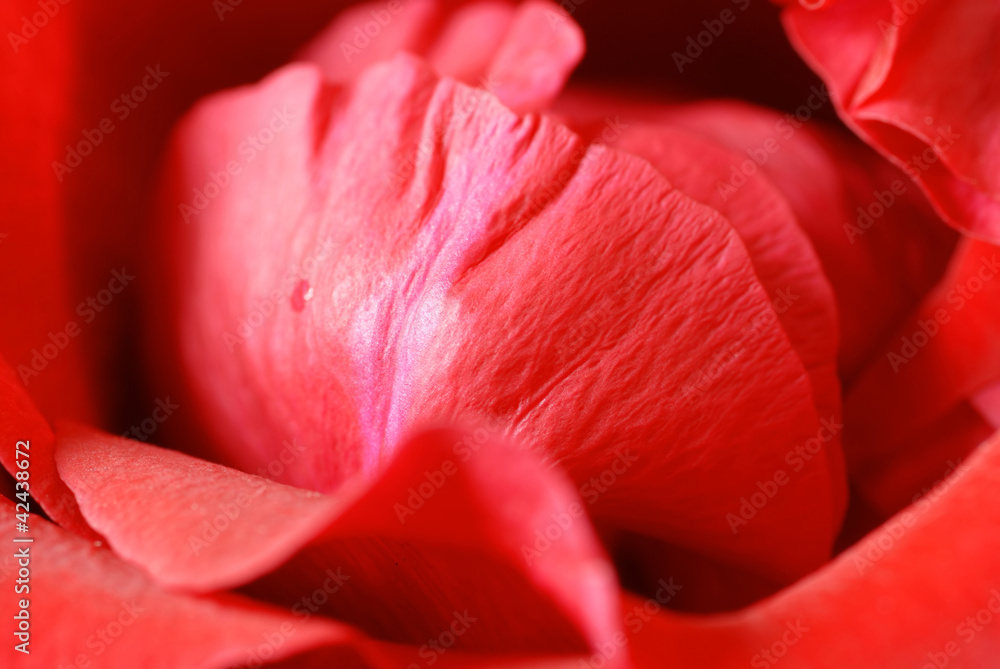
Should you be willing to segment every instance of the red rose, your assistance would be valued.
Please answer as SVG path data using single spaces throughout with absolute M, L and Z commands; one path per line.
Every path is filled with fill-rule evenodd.
M 41 667 L 436 666 L 989 667 L 1000 651 L 1000 582 L 993 576 L 1000 509 L 992 500 L 1000 472 L 999 184 L 994 182 L 996 7 L 975 1 L 804 2 L 779 11 L 790 41 L 823 81 L 802 69 L 778 34 L 779 9 L 743 0 L 661 7 L 570 2 L 374 2 L 336 11 L 315 2 L 282 8 L 221 0 L 139 11 L 114 2 L 88 7 L 51 1 L 9 6 L 4 138 L 11 149 L 0 197 L 20 224 L 0 239 L 8 320 L 0 345 L 2 515 L 8 558 L 0 562 L 9 664 Z M 774 106 L 712 97 L 725 92 Z

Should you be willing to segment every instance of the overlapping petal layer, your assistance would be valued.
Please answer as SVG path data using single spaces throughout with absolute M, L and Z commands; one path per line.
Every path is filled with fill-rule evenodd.
M 16 465 L 19 460 L 27 463 L 27 474 L 18 491 L 27 491 L 52 519 L 67 529 L 92 539 L 98 538 L 80 515 L 75 499 L 58 475 L 54 458 L 54 438 L 51 427 L 40 413 L 11 368 L 0 358 L 0 441 L 4 445 L 0 452 L 0 463 L 12 475 L 26 468 Z
M 995 429 L 972 403 L 977 394 L 1000 380 L 1000 261 L 1000 248 L 985 242 L 965 238 L 944 278 L 890 339 L 850 392 L 845 409 L 849 428 L 845 444 L 848 460 L 864 495 L 884 512 L 894 512 L 927 485 L 942 477 Z M 991 395 L 984 395 L 979 402 L 985 414 L 991 414 Z
M 0 601 L 0 612 L 7 622 L 26 617 L 28 637 L 7 640 L 0 652 L 5 667 L 126 667 L 222 669 L 240 664 L 260 666 L 260 662 L 305 653 L 296 657 L 297 666 L 367 666 L 361 653 L 352 649 L 361 637 L 349 627 L 317 618 L 310 619 L 232 595 L 200 597 L 165 592 L 138 569 L 121 561 L 109 551 L 32 515 L 27 533 L 15 531 L 14 503 L 0 497 L 0 534 L 7 549 L 0 565 L 0 583 L 11 593 Z M 28 655 L 15 650 L 15 644 L 26 641 Z M 15 578 L 22 590 L 15 596 Z M 13 543 L 28 538 L 31 542 Z
M 940 213 L 958 228 L 995 241 L 1000 240 L 1000 55 L 995 43 L 1000 24 L 1000 6 L 991 0 L 838 0 L 813 11 L 795 4 L 782 15 L 789 37 L 800 54 L 829 85 L 841 116 L 859 135 L 901 167 L 919 183 Z
M 450 456 L 438 437 L 409 438 L 421 425 L 490 418 L 547 457 L 570 469 L 587 508 L 609 526 L 652 532 L 662 538 L 786 581 L 825 557 L 839 514 L 840 475 L 830 463 L 811 462 L 737 533 L 726 517 L 742 508 L 724 495 L 742 486 L 750 496 L 819 426 L 813 409 L 834 406 L 830 368 L 823 363 L 833 336 L 808 337 L 830 313 L 800 320 L 775 312 L 773 288 L 796 278 L 761 222 L 787 223 L 782 197 L 818 245 L 842 306 L 850 306 L 844 367 L 851 378 L 937 276 L 951 238 L 923 230 L 921 222 L 899 252 L 897 226 L 930 220 L 917 202 L 894 189 L 899 173 L 886 171 L 872 183 L 868 160 L 819 141 L 787 161 L 772 159 L 768 175 L 780 194 L 758 177 L 731 201 L 704 187 L 718 174 L 681 170 L 695 151 L 716 169 L 775 131 L 755 135 L 751 122 L 728 137 L 691 125 L 683 133 L 647 128 L 621 139 L 694 199 L 710 204 L 731 218 L 740 240 L 711 209 L 696 206 L 631 158 L 587 146 L 552 121 L 514 117 L 483 93 L 440 82 L 420 67 L 393 63 L 353 88 L 326 87 L 307 68 L 267 84 L 303 105 L 271 106 L 249 92 L 227 96 L 233 116 L 187 130 L 202 142 L 199 155 L 178 153 L 182 174 L 166 202 L 195 232 L 179 241 L 188 367 L 218 433 L 234 432 L 227 442 L 232 461 L 266 472 L 276 462 L 288 480 L 329 490 L 346 481 L 334 501 L 147 447 L 109 448 L 109 437 L 72 435 L 79 449 L 67 467 L 98 529 L 108 528 L 115 547 L 167 582 L 194 590 L 248 583 L 247 592 L 295 606 L 293 590 L 314 601 L 332 559 L 353 575 L 321 610 L 353 620 L 381 637 L 417 642 L 453 628 L 455 599 L 410 603 L 406 614 L 371 609 L 370 592 L 382 600 L 430 582 L 444 593 L 486 584 L 473 609 L 503 612 L 509 629 L 471 627 L 468 645 L 504 650 L 512 637 L 521 650 L 604 650 L 617 626 L 603 617 L 613 589 L 591 532 L 558 510 L 578 493 L 531 487 L 540 468 L 481 453 L 459 479 L 438 491 L 430 461 Z M 981 620 L 993 598 L 972 613 L 979 623 L 928 631 L 908 608 L 910 593 L 930 577 L 922 556 L 943 571 L 941 543 L 954 540 L 958 557 L 974 566 L 951 592 L 930 587 L 930 601 L 947 615 L 975 605 L 993 511 L 972 519 L 972 507 L 998 483 L 991 474 L 975 478 L 983 492 L 951 492 L 917 507 L 918 523 L 897 536 L 898 523 L 847 554 L 873 588 L 854 587 L 843 559 L 789 591 L 735 618 L 667 621 L 669 647 L 651 643 L 657 667 L 665 656 L 741 663 L 793 634 L 797 659 L 823 667 L 849 609 L 845 591 L 879 615 L 861 616 L 866 626 L 913 616 L 880 643 L 861 629 L 847 661 L 925 660 L 914 648 L 933 640 L 929 661 L 958 648 L 957 664 L 981 665 L 997 651 L 996 637 Z M 854 390 L 863 436 L 854 447 L 865 494 L 884 513 L 898 508 L 946 456 L 962 457 L 996 425 L 995 310 L 979 304 L 955 319 L 954 335 L 928 334 L 923 304 L 914 322 L 933 342 L 899 379 L 873 363 Z M 543 110 L 579 56 L 572 23 L 551 23 L 545 5 L 477 4 L 451 17 L 428 60 L 443 73 L 486 86 L 515 111 Z M 39 331 L 74 320 L 63 305 L 58 212 L 63 205 L 80 220 L 134 210 L 143 202 L 140 188 L 124 200 L 92 207 L 94 181 L 85 177 L 117 168 L 130 173 L 135 152 L 119 146 L 89 163 L 59 207 L 35 166 L 6 180 L 15 190 L 43 194 L 52 206 L 14 267 L 37 281 L 10 298 Z M 865 75 L 872 115 L 867 138 L 898 157 L 938 138 L 912 130 L 920 104 L 904 104 L 906 119 L 885 119 L 899 110 L 898 99 L 917 100 L 940 81 L 893 80 L 900 57 L 921 64 L 914 22 L 893 31 L 893 56 Z M 994 165 L 961 143 L 940 150 L 919 175 L 936 205 L 960 224 L 994 234 L 996 189 L 982 198 Z M 165 542 L 133 513 L 114 510 L 96 490 L 107 481 L 121 488 L 148 483 L 176 504 L 158 507 L 163 520 L 202 528 L 205 508 L 214 504 L 230 523 L 217 538 L 188 534 L 186 547 L 213 563 L 214 572 Z M 28 385 L 47 416 L 76 414 L 86 402 L 73 352 L 61 353 L 42 386 Z M 259 634 L 290 617 L 237 602 L 242 616 L 218 617 L 233 600 L 176 598 L 157 604 L 196 621 L 214 618 Z M 12 373 L 4 373 L 5 436 L 36 433 L 42 454 L 53 437 Z M 247 641 L 214 628 L 181 628 L 193 634 L 193 656 L 167 656 L 163 664 L 192 666 L 191 657 L 246 661 Z M 981 141 L 996 130 L 988 88 L 981 101 L 956 96 L 937 112 L 963 118 Z M 991 24 L 987 4 L 934 7 L 934 22 L 965 26 L 977 7 L 970 51 Z M 121 66 L 86 95 L 95 120 L 134 73 Z M 100 550 L 87 577 L 156 588 Z M 163 127 L 188 94 L 173 95 L 156 123 L 136 122 L 124 133 L 143 147 L 147 128 Z M 338 646 L 351 635 L 339 626 L 311 625 L 305 643 Z M 52 552 L 73 557 L 52 573 L 71 582 L 77 557 L 92 550 L 75 538 Z M 43 456 L 39 499 L 71 499 Z M 601 602 L 594 614 L 580 607 L 573 583 L 589 582 Z M 818 640 L 800 644 L 800 609 L 820 620 Z M 136 474 L 128 481 L 93 466 L 99 452 Z M 969 287 L 971 242 L 947 279 Z M 386 57 L 423 28 L 381 35 Z M 492 511 L 489 495 L 531 501 L 545 513 L 511 505 Z M 146 665 L 149 650 L 122 644 L 120 662 Z M 44 99 L 33 100 L 23 120 L 53 121 Z M 70 589 L 107 615 L 107 593 Z M 494 31 L 475 44 L 462 35 L 468 27 L 493 23 Z M 11 82 L 27 81 L 37 61 L 20 60 Z M 517 603 L 539 602 L 524 621 L 509 613 Z M 81 520 L 57 503 L 49 511 L 64 524 Z M 904 388 L 931 383 L 936 391 L 915 399 Z M 231 507 L 241 491 L 267 504 Z M 833 216 L 822 209 L 841 197 L 850 204 Z M 115 11 L 114 2 L 90 16 L 91 26 Z M 191 287 L 215 287 L 191 307 Z M 168 27 L 192 23 L 188 5 Z M 483 661 L 451 653 L 441 664 Z M 951 524 L 965 524 L 972 536 L 950 535 Z M 402 665 L 414 660 L 414 648 L 398 649 Z M 68 648 L 86 633 L 69 625 Z M 659 347 L 656 355 L 634 355 L 641 345 Z M 926 429 L 906 424 L 916 410 Z M 142 633 L 162 637 L 160 621 Z M 247 9 L 246 21 L 272 14 Z M 898 547 L 909 562 L 889 562 Z
M 733 102 L 708 102 L 659 110 L 658 119 L 703 135 L 747 157 L 731 167 L 728 178 L 716 184 L 721 197 L 742 189 L 747 177 L 762 170 L 786 198 L 799 223 L 812 242 L 836 295 L 840 322 L 840 361 L 842 378 L 847 386 L 890 333 L 938 280 L 950 256 L 955 236 L 943 227 L 916 189 L 908 187 L 905 175 L 842 134 L 808 121 L 815 108 L 822 105 L 826 92 L 817 87 L 795 114 L 782 114 Z
M 600 141 L 646 159 L 674 185 L 694 199 L 712 207 L 727 217 L 745 244 L 759 280 L 770 297 L 773 310 L 809 374 L 818 414 L 835 422 L 840 419 L 840 387 L 836 367 L 838 324 L 834 295 L 810 241 L 799 226 L 784 196 L 762 172 L 756 170 L 736 187 L 727 187 L 726 182 L 746 158 L 709 139 L 655 120 L 670 109 L 650 103 L 641 105 L 608 95 L 594 97 L 577 93 L 566 96 L 558 107 L 559 117 L 567 120 L 573 128 Z M 838 522 L 844 506 L 843 465 L 839 433 L 823 448 L 834 476 L 835 515 Z
M 846 665 L 863 668 L 943 666 L 972 669 L 990 666 L 1000 654 L 1000 584 L 995 567 L 1000 538 L 995 529 L 1000 520 L 1000 505 L 994 492 L 1000 483 L 1000 433 L 969 458 L 963 469 L 822 569 L 776 595 L 739 613 L 707 619 L 656 613 L 656 601 L 632 599 L 625 604 L 624 619 L 630 634 L 630 646 L 638 666 L 660 667 L 666 658 L 678 668 L 787 666 L 805 669 L 822 669 Z
M 0 303 L 6 326 L 0 337 L 0 351 L 15 369 L 24 364 L 29 392 L 47 419 L 74 418 L 114 429 L 146 408 L 132 407 L 143 366 L 138 341 L 140 285 L 151 283 L 144 256 L 155 253 L 146 238 L 161 154 L 173 123 L 202 95 L 259 78 L 283 63 L 348 1 L 300 0 L 290 3 L 186 0 L 140 3 L 118 0 L 89 3 L 12 0 L 0 8 L 4 47 L 0 57 L 0 93 L 3 97 L 0 131 L 5 158 L 0 165 L 0 200 L 8 216 L 0 227 L 0 253 L 4 258 Z M 137 278 L 134 285 L 106 305 L 108 282 L 123 266 Z M 184 419 L 179 416 L 162 429 L 173 431 Z M 87 300 L 102 300 L 95 310 Z
M 145 568 L 161 584 L 189 591 L 210 591 L 248 584 L 246 591 L 288 606 L 297 615 L 323 613 L 353 622 L 379 638 L 418 644 L 452 630 L 460 648 L 495 651 L 585 651 L 594 639 L 614 633 L 618 597 L 614 573 L 589 525 L 582 502 L 563 477 L 540 466 L 533 456 L 501 445 L 484 433 L 429 432 L 414 439 L 376 482 L 359 482 L 332 498 L 293 488 L 173 452 L 79 428 L 59 431 L 59 469 L 78 497 L 84 516 L 107 537 L 114 551 Z
M 486 92 L 437 78 L 411 57 L 374 67 L 347 89 L 325 87 L 308 66 L 290 67 L 254 89 L 231 92 L 204 104 L 180 127 L 165 197 L 165 229 L 174 239 L 180 333 L 187 368 L 231 459 L 252 472 L 269 461 L 282 440 L 299 440 L 308 454 L 285 469 L 285 481 L 328 491 L 356 472 L 377 473 L 409 432 L 433 421 L 494 419 L 528 446 L 566 466 L 598 518 L 734 560 L 779 579 L 801 575 L 824 560 L 835 532 L 833 482 L 825 458 L 796 459 L 794 451 L 825 433 L 815 412 L 808 375 L 776 317 L 739 237 L 718 213 L 689 199 L 638 158 L 587 143 L 550 119 L 516 116 Z M 726 514 L 791 465 L 780 499 L 736 533 Z M 266 137 L 269 143 L 247 160 L 241 150 Z
M 496 95 L 505 105 L 518 112 L 543 111 L 555 98 L 584 53 L 583 32 L 555 3 L 533 0 L 518 4 L 489 0 L 465 4 L 448 13 L 438 2 L 412 2 L 389 5 L 377 2 L 359 4 L 344 12 L 315 40 L 303 51 L 302 59 L 320 66 L 328 82 L 344 84 L 354 81 L 369 66 L 386 60 L 403 51 L 424 55 L 438 73 L 468 84 L 484 86 Z

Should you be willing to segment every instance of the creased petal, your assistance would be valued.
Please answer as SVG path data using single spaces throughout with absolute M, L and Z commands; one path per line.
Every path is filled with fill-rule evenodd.
M 403 435 L 428 423 L 497 418 L 521 442 L 566 466 L 598 518 L 746 564 L 779 580 L 800 575 L 826 560 L 835 529 L 831 476 L 825 458 L 815 458 L 828 434 L 813 406 L 808 375 L 777 319 L 739 237 L 718 213 L 684 196 L 641 159 L 603 147 L 591 146 L 550 119 L 514 115 L 487 93 L 435 77 L 413 58 L 403 57 L 370 70 L 347 91 L 324 89 L 317 72 L 301 66 L 286 69 L 256 88 L 228 93 L 202 105 L 179 130 L 167 188 L 165 230 L 177 236 L 178 319 L 185 363 L 208 417 L 233 460 L 252 472 L 273 459 L 275 446 L 290 438 L 301 442 L 306 454 L 284 469 L 283 481 L 328 492 L 359 471 L 372 475 L 390 461 Z M 179 209 L 208 173 L 226 164 L 241 142 L 283 107 L 296 112 L 296 119 L 214 199 Z M 742 502 L 786 466 L 790 476 L 778 502 L 735 533 L 731 522 Z
M 331 497 L 293 488 L 177 453 L 69 426 L 59 433 L 59 468 L 80 499 L 85 516 L 104 533 L 115 552 L 147 569 L 157 581 L 174 588 L 203 591 L 250 583 L 248 591 L 285 604 L 297 612 L 318 610 L 356 623 L 380 638 L 419 644 L 448 630 L 457 619 L 463 648 L 495 650 L 585 650 L 588 639 L 607 634 L 617 602 L 614 575 L 585 516 L 584 506 L 568 483 L 529 456 L 472 433 L 429 432 L 415 438 L 378 480 Z
M 841 417 L 840 388 L 836 367 L 838 320 L 833 292 L 808 237 L 803 232 L 783 195 L 761 171 L 754 171 L 738 189 L 727 189 L 722 186 L 731 176 L 731 170 L 746 160 L 744 156 L 695 134 L 663 123 L 650 122 L 669 108 L 648 102 L 644 109 L 633 108 L 629 101 L 607 96 L 572 93 L 562 98 L 556 110 L 560 118 L 568 118 L 570 126 L 586 135 L 646 159 L 675 186 L 694 199 L 716 209 L 727 218 L 745 244 L 759 280 L 770 297 L 773 310 L 809 374 L 816 408 L 820 416 L 836 421 Z M 844 467 L 839 435 L 835 435 L 824 451 L 833 474 L 835 523 L 840 521 L 846 501 L 846 486 L 843 476 Z M 616 114 L 616 108 L 630 110 L 638 118 Z
M 1000 55 L 995 38 L 1000 28 L 1000 6 L 991 0 L 923 0 L 919 3 L 900 0 L 842 0 L 813 12 L 797 6 L 782 15 L 788 34 L 797 50 L 828 83 L 842 118 L 863 138 L 915 178 L 941 214 L 959 228 L 996 241 L 1000 240 Z

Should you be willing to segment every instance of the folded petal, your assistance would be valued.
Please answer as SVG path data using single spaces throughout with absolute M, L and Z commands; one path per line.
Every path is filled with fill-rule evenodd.
M 919 183 L 939 212 L 957 228 L 1000 242 L 1000 53 L 995 43 L 1000 27 L 1000 6 L 990 0 L 877 0 L 840 0 L 813 11 L 800 6 L 791 7 L 782 15 L 789 37 L 800 54 L 829 85 L 841 117 L 864 139 L 903 169 Z
M 388 59 L 402 51 L 425 55 L 438 73 L 472 85 L 484 85 L 506 105 L 519 113 L 544 110 L 555 98 L 584 53 L 583 32 L 558 6 L 547 0 L 532 0 L 518 4 L 489 1 L 464 4 L 450 14 L 436 2 L 412 2 L 390 6 L 375 2 L 359 5 L 346 11 L 304 51 L 300 60 L 317 63 L 330 83 L 349 83 L 358 77 L 366 67 Z
M 695 618 L 656 612 L 657 601 L 632 599 L 625 604 L 625 620 L 636 665 L 659 667 L 667 656 L 674 667 L 734 667 L 779 665 L 808 669 L 847 666 L 862 668 L 945 666 L 975 669 L 991 666 L 1000 652 L 1000 589 L 995 568 L 1000 536 L 995 529 L 1000 520 L 1000 505 L 994 492 L 1000 483 L 1000 432 L 947 480 L 819 571 L 773 597 L 736 614 Z
M 898 509 L 900 498 L 907 499 L 962 459 L 996 428 L 983 419 L 970 400 L 1000 379 L 1000 247 L 981 241 L 965 238 L 959 248 L 945 277 L 888 341 L 848 395 L 845 410 L 849 430 L 845 435 L 845 446 L 849 464 L 863 494 L 890 512 Z M 902 478 L 893 482 L 894 472 L 902 473 Z
M 19 611 L 27 611 L 29 638 L 7 641 L 0 653 L 5 666 L 19 666 L 27 658 L 31 666 L 60 667 L 64 666 L 145 667 L 156 669 L 224 668 L 306 653 L 308 658 L 365 667 L 362 655 L 352 649 L 362 637 L 345 626 L 317 618 L 309 619 L 231 595 L 200 597 L 164 592 L 140 570 L 121 561 L 106 548 L 66 532 L 33 515 L 27 533 L 15 531 L 15 504 L 0 498 L 0 535 L 9 548 L 0 567 L 0 582 L 13 589 L 14 577 L 27 588 L 2 599 L 0 614 L 10 622 Z M 15 644 L 27 641 L 28 657 L 15 650 Z M 25 579 L 19 572 L 24 567 L 31 574 Z
M 115 552 L 145 568 L 161 584 L 186 590 L 207 591 L 248 584 L 247 591 L 284 604 L 299 614 L 318 611 L 354 622 L 379 638 L 420 644 L 451 629 L 460 637 L 460 647 L 483 650 L 586 650 L 589 639 L 609 633 L 617 603 L 614 575 L 587 520 L 584 506 L 569 483 L 525 453 L 500 445 L 484 431 L 466 434 L 433 431 L 414 438 L 377 481 L 350 487 L 334 498 L 296 489 L 170 451 L 69 426 L 59 432 L 59 468 L 80 499 L 84 515 L 105 535 Z
M 228 93 L 202 105 L 180 128 L 164 193 L 165 233 L 174 236 L 178 331 L 189 376 L 230 459 L 251 472 L 268 463 L 283 439 L 299 440 L 306 454 L 284 469 L 283 481 L 328 492 L 359 471 L 372 475 L 389 462 L 405 434 L 428 423 L 496 418 L 523 443 L 566 467 L 599 518 L 739 562 L 779 580 L 803 574 L 826 559 L 835 529 L 831 476 L 826 459 L 814 457 L 830 439 L 813 406 L 808 375 L 777 319 L 739 237 L 718 213 L 686 197 L 641 159 L 588 143 L 549 119 L 514 115 L 486 92 L 437 78 L 411 57 L 374 67 L 346 91 L 322 87 L 319 74 L 301 65 L 282 71 L 257 88 Z M 238 147 L 284 108 L 295 119 L 211 199 L 196 199 L 202 180 L 239 156 Z M 789 465 L 793 474 L 782 486 L 782 499 L 737 532 L 731 523 L 742 502 Z
M 69 425 L 60 427 L 58 461 L 66 480 L 75 493 L 89 522 L 106 536 L 117 553 L 126 559 L 144 566 L 156 580 L 166 586 L 200 592 L 223 590 L 244 583 L 288 559 L 299 547 L 324 529 L 337 514 L 344 502 L 278 484 L 269 485 L 267 480 L 173 452 L 114 437 L 84 427 Z M 209 542 L 204 535 L 211 536 L 218 525 L 229 525 L 230 516 L 243 516 L 237 530 L 227 534 L 228 542 Z M 150 520 L 161 516 L 175 519 L 168 525 Z M 108 504 L 111 495 L 117 497 L 121 503 Z M 248 550 L 248 542 L 260 542 Z M 188 533 L 171 531 L 179 527 Z M 117 463 L 112 472 L 107 465 Z
M 11 476 L 24 469 L 16 465 L 19 460 L 27 463 L 27 478 L 17 487 L 17 492 L 28 492 L 34 500 L 38 502 L 51 519 L 70 530 L 93 540 L 98 537 L 82 518 L 73 495 L 58 475 L 54 458 L 54 436 L 48 423 L 42 416 L 11 368 L 0 358 L 0 442 L 5 445 L 0 451 L 0 462 Z M 25 455 L 16 455 L 19 450 Z

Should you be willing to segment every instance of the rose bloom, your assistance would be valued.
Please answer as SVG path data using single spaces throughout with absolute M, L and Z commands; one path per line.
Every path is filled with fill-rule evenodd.
M 3 327 L 0 331 L 0 480 L 2 667 L 354 667 L 988 668 L 1000 666 L 1000 90 L 1000 5 L 994 0 L 725 0 L 654 3 L 595 0 L 319 2 L 7 0 L 0 8 L 6 43 L 0 75 Z

